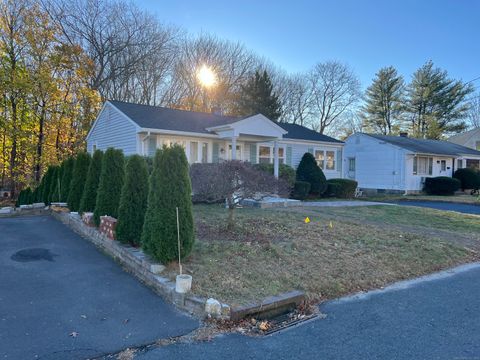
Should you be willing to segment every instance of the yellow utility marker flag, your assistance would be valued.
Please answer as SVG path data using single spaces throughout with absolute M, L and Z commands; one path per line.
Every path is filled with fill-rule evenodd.
M 331 228 L 333 228 L 333 225 L 332 221 L 330 221 L 329 226 Z
M 306 217 L 304 221 L 305 223 L 309 223 L 310 222 L 310 218 L 308 217 Z

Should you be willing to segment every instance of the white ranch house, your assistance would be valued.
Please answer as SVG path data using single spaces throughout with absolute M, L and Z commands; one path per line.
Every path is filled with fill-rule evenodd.
M 189 163 L 213 163 L 225 160 L 233 159 L 257 163 L 273 163 L 275 176 L 278 176 L 278 168 L 281 163 L 297 167 L 304 153 L 309 152 L 314 155 L 327 178 L 337 178 L 342 176 L 342 150 L 345 143 L 299 125 L 273 122 L 261 114 L 245 117 L 234 117 L 211 113 L 203 113 L 115 101 L 106 101 L 87 136 L 87 150 L 91 153 L 96 149 L 105 150 L 110 147 L 123 150 L 125 155 L 138 154 L 152 157 L 156 150 L 164 145 L 179 144 L 184 147 Z
M 447 176 L 452 176 L 456 169 L 470 166 L 474 167 L 480 160 L 480 151 L 453 143 L 445 141 L 410 138 L 404 134 L 400 136 L 392 136 L 357 133 L 350 136 L 345 143 L 344 152 L 345 164 L 343 177 L 356 180 L 360 189 L 367 193 L 383 192 L 390 193 L 418 193 L 422 191 L 426 177 Z

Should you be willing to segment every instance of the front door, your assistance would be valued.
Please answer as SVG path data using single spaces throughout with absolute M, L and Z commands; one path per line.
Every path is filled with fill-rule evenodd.
M 242 157 L 242 148 L 240 144 L 237 144 L 236 147 L 236 160 L 243 160 Z M 232 160 L 232 146 L 230 143 L 228 146 L 228 160 Z
M 356 167 L 356 161 L 355 157 L 351 157 L 349 158 L 348 159 L 348 171 L 347 175 L 349 179 L 355 179 Z

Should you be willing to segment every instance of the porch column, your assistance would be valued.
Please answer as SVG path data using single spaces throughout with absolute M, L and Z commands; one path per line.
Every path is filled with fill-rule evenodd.
M 231 143 L 232 149 L 231 160 L 236 160 L 236 142 L 237 138 L 236 136 L 232 136 Z
M 274 175 L 277 179 L 279 176 L 279 165 L 278 148 L 278 141 L 275 140 L 274 143 Z

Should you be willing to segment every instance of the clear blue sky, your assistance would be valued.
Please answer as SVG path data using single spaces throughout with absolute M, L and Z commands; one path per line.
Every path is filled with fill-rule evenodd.
M 449 72 L 450 76 L 468 81 L 480 76 L 480 0 L 330 0 L 314 1 L 294 0 L 290 1 L 214 0 L 191 1 L 183 0 L 135 0 L 139 6 L 155 14 L 165 23 L 178 25 L 192 33 L 207 32 L 228 39 L 242 42 L 249 48 L 290 72 L 307 70 L 317 62 L 332 59 L 347 62 L 357 73 L 364 87 L 368 86 L 376 71 L 383 66 L 394 65 L 408 82 L 412 72 L 429 59 Z M 480 90 L 480 80 L 473 83 Z

